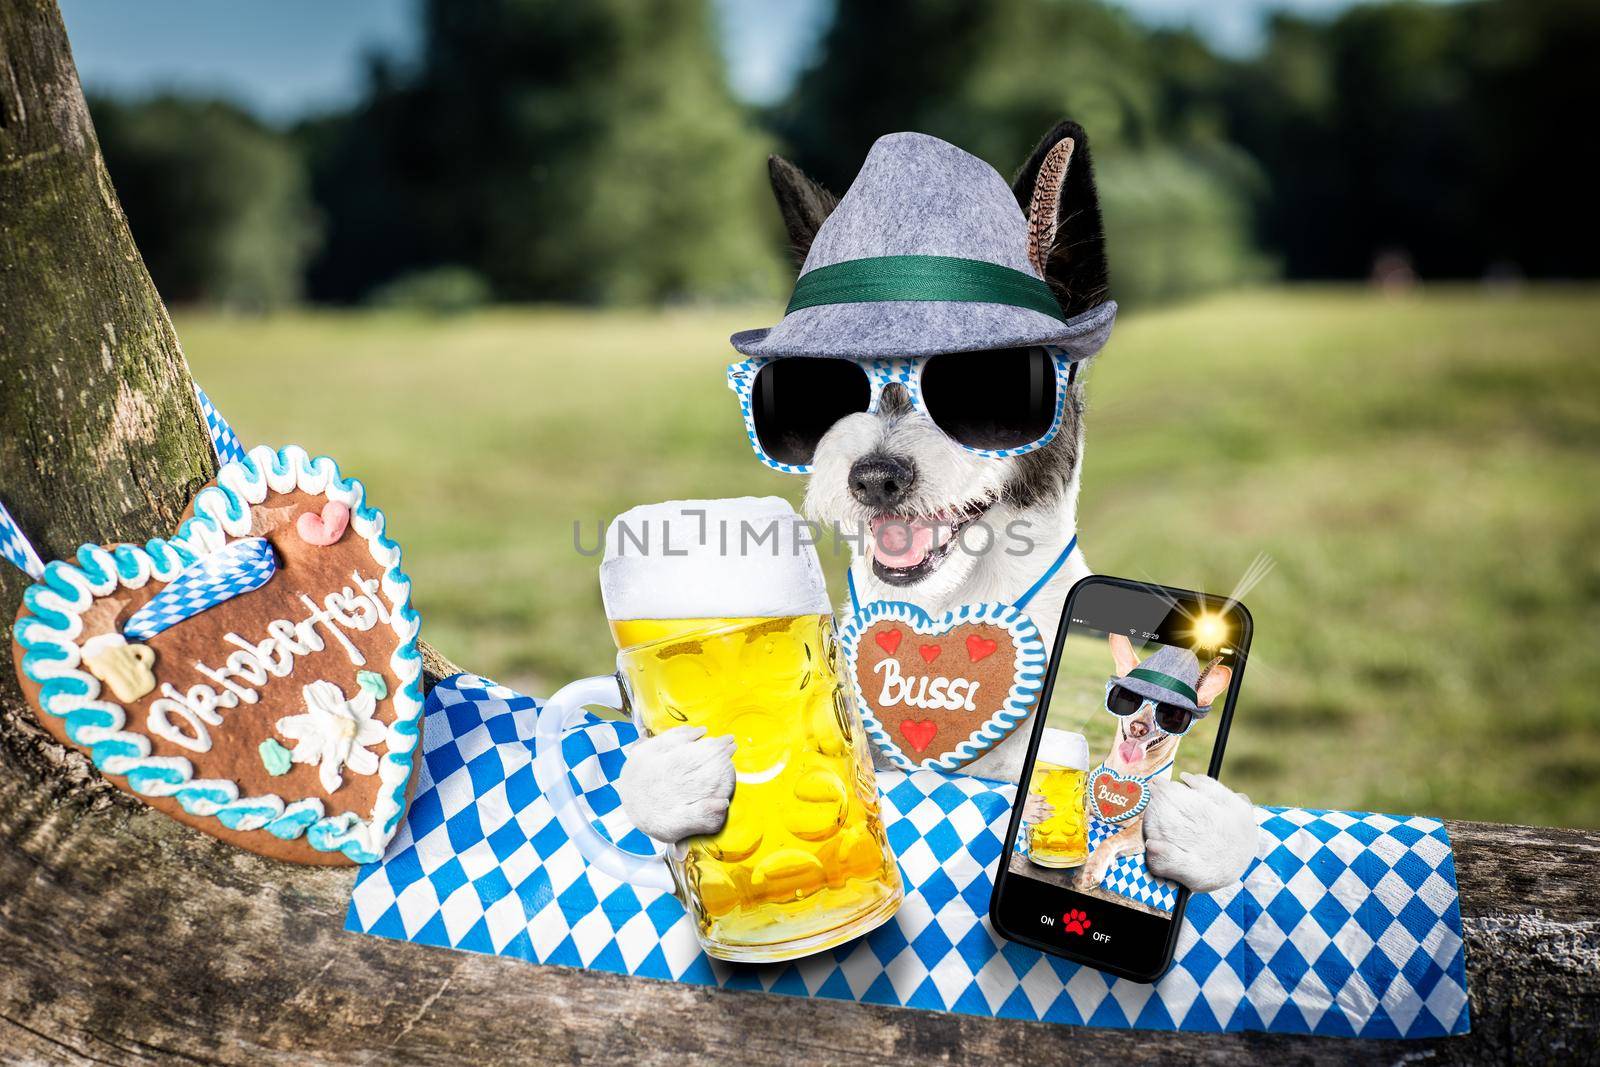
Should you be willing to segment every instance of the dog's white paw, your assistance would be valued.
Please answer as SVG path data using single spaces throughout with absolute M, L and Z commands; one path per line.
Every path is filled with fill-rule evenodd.
M 626 748 L 626 761 L 615 785 L 625 814 L 634 826 L 653 839 L 668 844 L 693 836 L 718 832 L 723 827 L 736 781 L 732 758 L 736 746 L 732 737 L 706 737 L 704 727 L 677 727 L 651 737 L 642 737 Z
M 1154 781 L 1154 792 L 1143 821 L 1147 867 L 1154 873 L 1201 893 L 1221 889 L 1238 881 L 1256 854 L 1258 829 L 1250 799 L 1207 776 L 1183 773 L 1181 782 L 1168 779 Z

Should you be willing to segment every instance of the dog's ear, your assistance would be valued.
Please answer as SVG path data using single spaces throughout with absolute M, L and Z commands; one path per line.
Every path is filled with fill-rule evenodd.
M 1219 664 L 1210 668 L 1200 682 L 1198 688 L 1197 706 L 1203 708 L 1209 707 L 1219 695 L 1225 692 L 1231 680 L 1231 668 Z
M 1139 659 L 1127 637 L 1117 633 L 1108 634 L 1108 640 L 1114 661 L 1116 676 L 1121 677 L 1125 676 L 1138 665 Z
M 1071 121 L 1062 121 L 1044 137 L 1013 180 L 1013 191 L 1029 222 L 1029 256 L 1050 285 L 1067 316 L 1072 317 L 1108 299 L 1108 277 L 1101 215 L 1093 174 L 1087 138 L 1081 126 Z
M 787 232 L 797 266 L 803 264 L 818 229 L 837 205 L 838 198 L 821 185 L 808 177 L 794 164 L 780 156 L 771 155 L 768 161 L 769 177 Z

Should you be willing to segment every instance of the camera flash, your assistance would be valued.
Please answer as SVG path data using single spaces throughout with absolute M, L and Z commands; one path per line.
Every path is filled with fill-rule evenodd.
M 1195 621 L 1192 634 L 1198 646 L 1207 649 L 1217 649 L 1227 641 L 1229 627 L 1225 620 L 1219 615 L 1211 613 L 1200 614 Z

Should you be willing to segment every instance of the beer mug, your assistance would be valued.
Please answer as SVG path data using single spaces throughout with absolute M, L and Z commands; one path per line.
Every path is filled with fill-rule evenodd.
M 85 641 L 81 648 L 81 658 L 92 674 L 110 688 L 119 702 L 130 703 L 148 694 L 155 688 L 156 680 L 152 669 L 156 656 L 155 651 L 143 644 L 129 643 L 122 634 L 113 632 L 98 635 Z
M 1041 797 L 1054 810 L 1050 817 L 1029 827 L 1029 860 L 1038 866 L 1056 868 L 1077 867 L 1087 859 L 1087 786 L 1088 750 L 1083 735 L 1047 729 L 1041 741 L 1028 786 L 1029 795 Z
M 841 662 L 821 568 L 799 516 L 779 497 L 720 501 L 686 501 L 635 508 L 612 523 L 601 568 L 602 594 L 618 652 L 616 675 L 573 682 L 550 699 L 536 721 L 536 775 L 569 836 L 593 867 L 636 885 L 672 890 L 688 908 L 704 950 L 716 959 L 774 962 L 811 954 L 863 935 L 895 914 L 904 891 L 883 824 L 869 750 Z M 590 704 L 627 712 L 645 737 L 683 726 L 705 727 L 708 736 L 733 735 L 736 782 L 725 824 L 718 833 L 691 838 L 664 857 L 640 857 L 603 839 L 574 799 L 559 740 Z

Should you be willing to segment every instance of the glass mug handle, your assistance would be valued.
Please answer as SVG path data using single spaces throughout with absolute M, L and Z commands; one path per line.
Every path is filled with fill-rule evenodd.
M 657 854 L 646 856 L 626 851 L 601 835 L 591 823 L 589 806 L 574 793 L 560 743 L 564 732 L 582 716 L 586 706 L 595 705 L 622 711 L 626 708 L 617 676 L 590 677 L 566 685 L 547 701 L 536 718 L 534 776 L 541 791 L 549 800 L 564 831 L 590 866 L 612 877 L 638 887 L 674 892 L 678 889 L 664 857 Z

